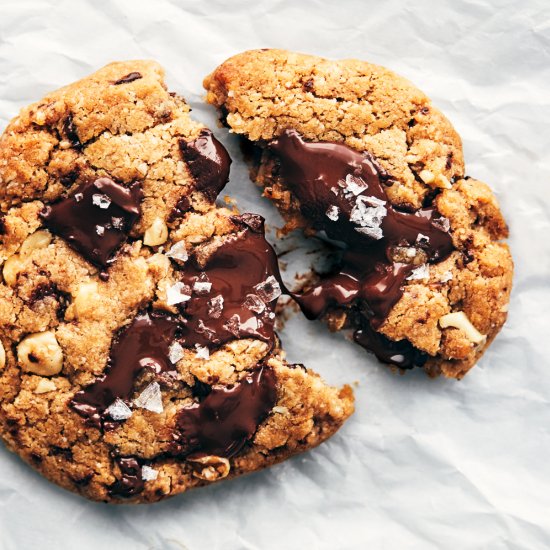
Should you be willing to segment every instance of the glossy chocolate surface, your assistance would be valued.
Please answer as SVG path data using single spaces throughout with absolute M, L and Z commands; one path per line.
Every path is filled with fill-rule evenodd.
M 78 186 L 70 196 L 50 206 L 46 206 L 40 214 L 45 225 L 54 233 L 60 236 L 86 259 L 97 266 L 105 268 L 114 260 L 114 255 L 122 243 L 125 242 L 132 227 L 140 215 L 140 204 L 142 197 L 141 186 L 137 181 L 127 188 L 107 178 L 103 177 L 95 180 L 89 180 Z

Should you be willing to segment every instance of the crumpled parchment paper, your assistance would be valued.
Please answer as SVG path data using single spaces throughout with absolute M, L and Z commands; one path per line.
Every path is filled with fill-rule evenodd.
M 192 492 L 157 505 L 136 507 L 94 504 L 54 487 L 1 447 L 0 452 L 0 550 L 25 549 L 242 549 L 545 549 L 550 547 L 550 10 L 548 0 L 446 0 L 421 2 L 342 0 L 265 1 L 121 0 L 0 0 L 0 125 L 2 129 L 19 108 L 115 59 L 154 58 L 166 67 L 169 87 L 187 97 L 199 118 L 215 129 L 216 113 L 202 102 L 202 78 L 229 55 L 255 47 L 279 47 L 334 57 L 358 57 L 382 64 L 413 80 L 446 113 L 463 137 L 468 173 L 493 185 L 509 222 L 517 273 L 508 323 L 480 363 L 463 381 L 429 380 L 421 371 L 395 376 L 357 346 L 296 314 L 288 320 L 281 334 L 291 360 L 308 364 L 334 384 L 357 381 L 357 412 L 336 436 L 318 449 L 261 473 Z M 216 132 L 235 158 L 227 194 L 237 198 L 239 208 L 264 214 L 272 228 L 282 224 L 274 209 L 249 180 L 235 138 L 219 128 Z M 287 275 L 304 267 L 295 263 L 302 254 L 290 253 Z M 280 251 L 293 243 L 281 242 Z

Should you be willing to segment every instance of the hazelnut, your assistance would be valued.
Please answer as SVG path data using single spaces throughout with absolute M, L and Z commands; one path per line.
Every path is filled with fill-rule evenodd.
M 22 257 L 26 257 L 34 250 L 41 249 L 46 247 L 50 244 L 52 240 L 52 236 L 50 232 L 46 230 L 40 230 L 28 236 L 22 244 L 19 253 Z
M 441 174 L 439 174 L 435 179 L 435 185 L 440 188 L 447 189 L 453 188 L 449 180 L 445 175 Z
M 94 306 L 95 298 L 97 297 L 98 289 L 97 283 L 92 281 L 93 282 L 86 282 L 79 285 L 74 298 L 74 311 L 77 317 L 84 317 L 92 311 L 94 310 Z
M 207 481 L 214 481 L 225 478 L 228 474 L 230 470 L 230 464 L 228 459 L 222 457 L 211 455 L 195 458 L 188 458 L 188 461 L 192 463 L 193 471 L 193 475 L 198 478 Z
M 8 286 L 12 287 L 16 285 L 18 274 L 23 270 L 23 262 L 18 254 L 14 254 L 6 260 L 4 264 L 3 271 L 3 276 L 4 280 Z
M 161 245 L 167 241 L 168 235 L 168 229 L 166 223 L 160 218 L 155 218 L 155 219 L 149 228 L 145 232 L 143 242 L 146 246 L 157 246 Z
M 63 355 L 62 350 L 53 332 L 48 331 L 32 334 L 26 337 L 18 344 L 17 349 L 18 361 L 21 367 L 25 371 L 44 376 L 52 376 L 61 372 L 63 361 Z
M 453 327 L 463 331 L 466 336 L 473 344 L 477 345 L 485 343 L 487 337 L 483 335 L 477 330 L 463 311 L 446 314 L 439 319 L 439 325 L 443 328 Z
M 431 184 L 434 180 L 435 179 L 434 175 L 431 171 L 424 169 L 426 170 L 422 170 L 419 174 L 419 177 L 427 184 Z
M 57 388 L 55 382 L 49 379 L 45 378 L 42 378 L 38 383 L 34 391 L 35 394 L 41 394 L 51 392 L 56 390 Z

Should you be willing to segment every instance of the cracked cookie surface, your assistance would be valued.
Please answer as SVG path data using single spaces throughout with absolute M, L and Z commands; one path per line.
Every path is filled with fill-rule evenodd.
M 212 203 L 226 182 L 230 160 L 223 148 L 203 125 L 190 119 L 186 101 L 165 89 L 162 67 L 152 61 L 116 62 L 22 110 L 0 138 L 0 428 L 5 444 L 54 483 L 92 499 L 108 502 L 151 502 L 221 479 L 261 469 L 320 443 L 335 432 L 354 409 L 351 388 L 329 388 L 314 372 L 287 363 L 273 328 L 279 276 L 274 253 L 263 237 L 263 221 L 259 216 L 235 213 Z M 248 278 L 241 280 L 236 265 L 246 261 Z M 218 415 L 224 422 L 212 424 L 211 415 Z
M 501 241 L 509 234 L 495 197 L 486 184 L 465 176 L 461 140 L 449 121 L 432 105 L 428 97 L 407 81 L 385 68 L 355 60 L 336 61 L 279 50 L 260 50 L 241 53 L 227 60 L 204 80 L 208 101 L 220 109 L 222 122 L 254 148 L 252 176 L 264 189 L 264 195 L 274 202 L 286 220 L 285 230 L 303 229 L 308 234 L 323 230 L 328 236 L 346 244 L 348 251 L 339 257 L 332 272 L 315 278 L 293 295 L 309 318 L 323 317 L 333 330 L 353 329 L 355 340 L 386 362 L 404 369 L 422 365 L 429 374 L 461 378 L 477 361 L 505 322 L 512 281 L 513 264 L 507 245 Z

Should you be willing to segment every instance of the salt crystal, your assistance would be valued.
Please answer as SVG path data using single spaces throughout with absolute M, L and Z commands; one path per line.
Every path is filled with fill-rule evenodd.
M 143 408 L 155 413 L 162 413 L 164 409 L 163 407 L 160 386 L 155 380 L 147 386 L 133 402 L 136 407 Z
M 448 218 L 444 217 L 440 217 L 440 218 L 434 220 L 437 226 L 438 226 L 445 231 L 449 232 L 450 228 L 450 222 Z
M 222 326 L 236 337 L 240 336 L 241 323 L 240 318 L 237 314 L 232 315 L 228 321 Z
M 119 230 L 123 229 L 124 225 L 124 219 L 120 217 L 111 217 L 112 225 L 115 229 L 119 229 Z
M 406 249 L 406 253 L 407 257 L 411 258 L 415 257 L 417 253 L 417 249 L 413 247 L 409 247 L 407 248 Z
M 142 480 L 147 481 L 153 481 L 157 479 L 159 472 L 156 470 L 146 465 L 144 465 L 141 472 Z
M 101 194 L 93 194 L 92 197 L 92 201 L 95 206 L 97 206 L 102 209 L 108 209 L 111 203 L 111 200 L 107 195 Z
M 426 264 L 424 264 L 413 270 L 409 276 L 408 275 L 407 280 L 421 280 L 429 278 L 429 266 Z
M 76 193 L 74 196 L 74 198 L 76 202 L 80 202 L 84 197 L 83 193 Z
M 184 262 L 188 260 L 188 254 L 186 248 L 185 241 L 180 241 L 175 243 L 166 254 L 168 257 L 180 262 Z
M 118 398 L 105 410 L 113 420 L 117 421 L 126 420 L 132 416 L 132 412 L 130 408 L 126 404 L 126 403 L 119 398 Z
M 176 282 L 171 286 L 167 288 L 166 295 L 166 302 L 168 306 L 173 305 L 181 303 L 190 300 L 189 289 L 184 283 L 180 282 Z
M 445 283 L 453 279 L 453 275 L 452 271 L 449 270 L 442 274 L 440 281 L 441 283 Z
M 194 284 L 193 289 L 197 294 L 207 294 L 210 292 L 212 285 L 206 273 L 202 272 L 198 277 Z
M 274 319 L 275 318 L 275 314 L 274 312 L 270 312 L 268 315 L 269 320 L 270 319 Z
M 254 286 L 254 288 L 261 300 L 265 303 L 269 303 L 278 298 L 282 294 L 281 289 L 279 284 L 275 277 L 271 275 L 265 281 Z
M 416 243 L 421 244 L 426 244 L 430 242 L 430 240 L 429 236 L 419 233 L 416 240 Z
M 169 354 L 168 356 L 171 363 L 175 365 L 179 361 L 184 357 L 185 353 L 184 349 L 179 342 L 175 341 L 169 346 Z
M 334 205 L 329 206 L 329 207 L 326 212 L 326 216 L 332 221 L 337 221 L 339 216 L 339 208 Z
M 352 174 L 348 174 L 345 179 L 338 182 L 340 186 L 344 189 L 344 194 L 358 196 L 364 191 L 368 189 L 368 185 L 363 179 Z
M 198 358 L 208 360 L 210 356 L 209 349 L 205 346 L 201 346 L 197 344 L 195 345 L 196 353 L 196 358 Z
M 216 332 L 205 325 L 202 319 L 198 321 L 196 331 L 197 333 L 202 334 L 209 340 L 213 340 L 216 335 Z
M 218 318 L 221 316 L 223 309 L 224 299 L 222 295 L 218 295 L 210 299 L 207 303 L 207 307 L 208 315 L 213 318 Z
M 255 294 L 247 294 L 245 301 L 243 303 L 244 307 L 256 313 L 261 314 L 265 309 L 265 305 L 263 301 Z
M 103 236 L 105 232 L 105 227 L 100 225 L 96 225 L 96 232 L 99 236 Z
M 356 203 L 351 212 L 350 221 L 359 226 L 354 229 L 358 232 L 364 234 L 376 240 L 382 239 L 383 235 L 381 224 L 388 211 L 384 206 L 385 202 L 375 197 L 357 196 Z

